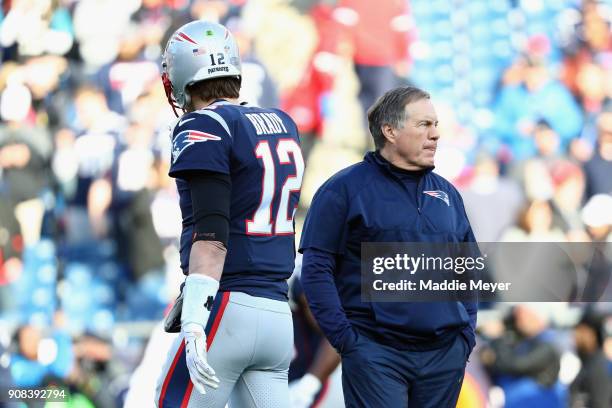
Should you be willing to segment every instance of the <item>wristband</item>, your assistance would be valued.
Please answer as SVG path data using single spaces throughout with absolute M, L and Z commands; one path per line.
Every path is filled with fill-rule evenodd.
M 213 278 L 205 275 L 197 274 L 192 274 L 187 277 L 185 281 L 185 285 L 183 289 L 183 303 L 181 317 L 181 324 L 184 329 L 188 325 L 197 324 L 205 328 L 211 311 L 213 302 L 219 287 L 219 282 Z
M 322 385 L 320 380 L 314 375 L 310 373 L 306 373 L 300 380 L 300 387 L 305 391 L 311 394 L 311 395 L 315 395 L 320 390 Z

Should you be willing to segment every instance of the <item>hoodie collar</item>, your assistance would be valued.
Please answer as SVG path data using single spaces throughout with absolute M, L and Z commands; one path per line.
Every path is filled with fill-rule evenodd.
M 401 178 L 420 178 L 425 175 L 431 172 L 434 168 L 433 166 L 429 168 L 420 170 L 408 170 L 400 168 L 394 165 L 387 160 L 381 155 L 379 151 L 375 151 L 373 152 L 369 152 L 365 155 L 364 160 L 365 161 L 383 169 L 390 173 L 396 177 Z

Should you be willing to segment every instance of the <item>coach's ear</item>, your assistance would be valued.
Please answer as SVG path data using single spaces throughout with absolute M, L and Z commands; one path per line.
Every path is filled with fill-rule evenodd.
M 381 127 L 381 130 L 387 141 L 388 142 L 392 144 L 396 144 L 397 139 L 397 135 L 396 130 L 391 125 L 387 124 L 383 124 Z

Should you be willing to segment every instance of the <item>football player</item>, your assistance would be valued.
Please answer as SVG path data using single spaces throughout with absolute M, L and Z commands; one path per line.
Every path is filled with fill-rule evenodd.
M 289 380 L 290 408 L 325 408 L 340 407 L 345 406 L 342 393 L 340 362 L 340 357 L 336 350 L 332 347 L 322 333 L 311 313 L 298 276 L 290 281 L 290 296 L 292 308 L 294 328 L 295 348 L 294 356 L 289 369 Z
M 182 26 L 170 38 L 164 52 L 162 80 L 171 106 L 183 112 L 172 133 L 172 160 L 169 175 L 176 179 L 183 221 L 180 249 L 182 271 L 187 275 L 179 298 L 166 320 L 166 331 L 181 331 L 170 352 L 157 388 L 156 404 L 160 407 L 224 407 L 227 402 L 236 407 L 287 407 L 289 403 L 288 388 L 288 370 L 293 350 L 293 337 L 291 313 L 287 301 L 287 280 L 294 269 L 294 215 L 298 203 L 304 167 L 296 124 L 281 110 L 260 108 L 238 103 L 241 80 L 241 61 L 236 43 L 231 33 L 222 25 L 203 21 L 195 21 Z

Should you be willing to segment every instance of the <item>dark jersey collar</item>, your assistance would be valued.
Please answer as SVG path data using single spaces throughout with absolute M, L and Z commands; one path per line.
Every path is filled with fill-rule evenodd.
M 408 170 L 400 168 L 394 165 L 387 160 L 381 155 L 379 151 L 373 152 L 368 152 L 365 156 L 363 160 L 389 172 L 395 176 L 401 179 L 409 178 L 418 180 L 423 176 L 431 172 L 434 168 L 434 166 L 426 169 L 418 170 Z

